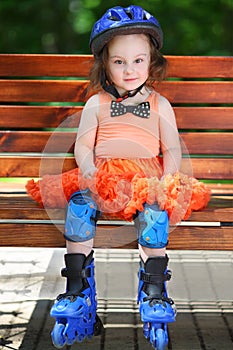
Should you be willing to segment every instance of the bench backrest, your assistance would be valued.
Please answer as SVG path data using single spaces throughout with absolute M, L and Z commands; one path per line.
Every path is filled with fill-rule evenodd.
M 1 135 L 0 148 L 0 177 L 37 177 L 47 173 L 53 174 L 76 167 L 73 155 L 73 145 L 88 83 L 88 74 L 93 58 L 88 55 L 13 55 L 1 54 L 0 59 L 0 131 Z M 192 164 L 194 176 L 201 179 L 232 179 L 232 165 L 230 157 L 232 150 L 232 134 L 229 130 L 233 128 L 232 110 L 233 83 L 231 80 L 233 76 L 233 57 L 218 57 L 168 56 L 169 67 L 168 72 L 168 79 L 158 87 L 159 92 L 168 98 L 175 108 L 180 135 L 188 150 Z

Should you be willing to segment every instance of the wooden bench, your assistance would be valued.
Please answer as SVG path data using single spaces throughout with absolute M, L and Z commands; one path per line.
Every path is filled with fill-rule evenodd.
M 28 178 L 36 178 L 47 173 L 54 174 L 74 168 L 76 164 L 72 152 L 78 123 L 84 100 L 84 93 L 88 83 L 88 73 L 93 57 L 88 55 L 46 55 L 0 54 L 0 126 L 1 130 L 0 147 L 0 246 L 22 246 L 63 247 L 65 243 L 62 233 L 65 214 L 63 209 L 43 210 L 26 195 L 23 182 Z M 233 57 L 210 57 L 168 56 L 169 65 L 168 79 L 159 86 L 159 91 L 170 100 L 175 109 L 180 134 L 189 152 L 193 170 L 193 176 L 199 179 L 209 180 L 208 185 L 212 190 L 211 200 L 207 208 L 200 212 L 194 212 L 189 219 L 171 231 L 168 249 L 218 249 L 233 250 L 232 209 L 233 187 L 231 182 L 233 169 L 231 156 L 232 150 L 233 109 L 232 105 L 233 95 Z M 136 248 L 137 244 L 133 226 L 122 222 L 99 220 L 95 247 L 128 248 Z M 4 182 L 3 178 L 12 178 L 10 182 Z M 185 155 L 184 164 L 188 161 Z

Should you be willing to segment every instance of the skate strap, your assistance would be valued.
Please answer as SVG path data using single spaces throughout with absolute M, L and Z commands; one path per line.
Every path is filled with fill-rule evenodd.
M 169 281 L 171 278 L 171 271 L 169 270 L 167 270 L 166 274 L 155 274 L 147 273 L 143 271 L 141 271 L 140 278 L 143 282 L 151 284 L 164 283 L 165 281 Z
M 171 305 L 175 304 L 174 303 L 174 301 L 170 298 L 156 294 L 152 294 L 147 297 L 143 298 L 143 301 L 151 301 L 149 302 L 154 304 L 158 303 L 162 303 L 166 302 L 170 304 Z
M 78 292 L 66 292 L 58 295 L 57 298 L 58 301 L 62 299 L 68 299 L 72 302 L 74 302 L 77 298 L 78 296 L 83 297 L 83 295 L 80 291 Z
M 71 279 L 74 278 L 80 277 L 83 278 L 87 278 L 92 276 L 92 273 L 91 268 L 87 268 L 77 271 L 76 269 L 75 271 L 70 269 L 64 268 L 61 270 L 61 273 L 62 277 L 66 277 Z

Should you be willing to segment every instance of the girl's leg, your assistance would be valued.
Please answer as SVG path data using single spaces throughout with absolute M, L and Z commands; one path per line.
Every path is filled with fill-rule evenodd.
M 138 238 L 140 256 L 141 258 L 140 262 L 138 296 L 139 310 L 143 324 L 144 335 L 151 343 L 155 348 L 164 349 L 168 342 L 167 323 L 175 321 L 176 312 L 174 302 L 167 296 L 166 283 L 171 277 L 171 273 L 167 268 L 169 258 L 166 253 L 166 248 L 168 241 L 169 229 L 169 220 L 166 212 L 161 210 L 156 203 L 152 205 L 145 204 L 144 211 L 139 212 L 135 220 L 135 226 Z
M 65 293 L 59 295 L 52 308 L 50 313 L 52 317 L 56 318 L 56 322 L 52 334 L 52 339 L 55 346 L 59 348 L 63 347 L 65 344 L 70 345 L 77 341 L 81 342 L 84 338 L 99 334 L 102 328 L 102 324 L 96 313 L 97 305 L 95 280 L 94 275 L 93 241 L 95 234 L 97 215 L 97 206 L 90 196 L 88 191 L 74 193 L 70 199 L 66 217 L 65 230 L 64 235 L 66 239 L 67 253 L 64 257 L 66 267 L 62 269 L 61 275 L 66 278 L 66 289 Z
M 146 262 L 149 257 L 156 256 L 165 256 L 166 254 L 166 248 L 161 248 L 159 249 L 144 247 L 139 244 L 139 252 L 140 256 L 145 264 Z
M 67 254 L 71 254 L 78 253 L 83 254 L 86 256 L 88 256 L 91 252 L 93 249 L 93 247 L 94 239 L 92 239 L 87 241 L 80 243 L 82 242 L 78 242 L 66 241 Z

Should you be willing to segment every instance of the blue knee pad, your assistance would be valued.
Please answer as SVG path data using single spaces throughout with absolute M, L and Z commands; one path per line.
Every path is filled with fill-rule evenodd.
M 149 205 L 145 203 L 144 211 L 138 213 L 138 214 L 134 221 L 138 237 L 138 243 L 142 245 L 149 248 L 162 248 L 166 247 L 168 243 L 169 227 L 169 221 L 168 216 L 166 211 L 162 211 L 157 204 Z
M 96 204 L 93 200 L 90 194 L 89 190 L 82 191 L 76 192 L 71 196 L 67 210 L 66 220 L 65 225 L 65 231 L 64 235 L 67 240 L 75 242 L 83 242 L 91 239 L 95 237 L 96 231 L 96 224 L 98 213 Z

